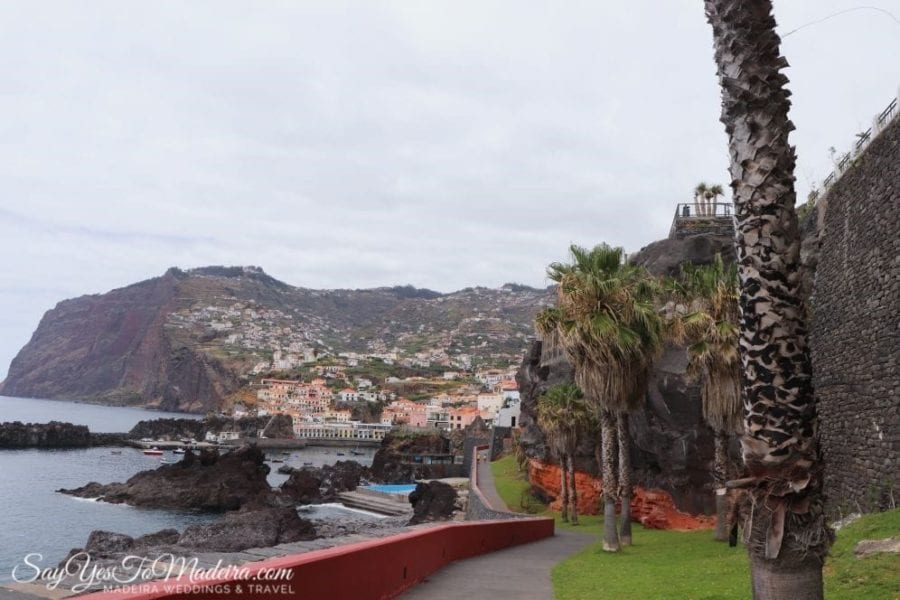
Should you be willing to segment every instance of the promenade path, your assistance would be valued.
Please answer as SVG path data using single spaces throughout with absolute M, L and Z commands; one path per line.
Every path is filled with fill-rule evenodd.
M 587 546 L 595 540 L 594 536 L 574 531 L 558 529 L 553 537 L 453 563 L 438 571 L 400 596 L 401 600 L 470 600 L 476 598 L 486 598 L 492 600 L 550 600 L 554 598 L 550 574 L 552 567 L 561 560 Z M 509 510 L 497 494 L 489 463 L 485 461 L 478 464 L 478 484 L 486 500 L 497 510 Z

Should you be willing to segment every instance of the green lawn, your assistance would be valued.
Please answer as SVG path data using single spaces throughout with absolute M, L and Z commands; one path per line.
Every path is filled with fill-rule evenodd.
M 557 564 L 552 573 L 556 598 L 563 600 L 603 599 L 750 599 L 747 555 L 743 547 L 729 548 L 726 544 L 714 542 L 710 531 L 686 532 L 650 530 L 635 524 L 634 545 L 614 554 L 602 552 L 599 542 Z M 826 565 L 826 598 L 845 600 L 900 600 L 900 556 L 883 554 L 858 560 L 853 554 L 853 548 L 860 539 L 881 539 L 900 534 L 900 509 L 867 516 L 841 530 Z M 498 493 L 512 510 L 521 510 L 521 493 L 529 487 L 512 457 L 506 457 L 491 464 Z M 585 516 L 577 528 L 600 538 L 602 520 L 599 516 Z

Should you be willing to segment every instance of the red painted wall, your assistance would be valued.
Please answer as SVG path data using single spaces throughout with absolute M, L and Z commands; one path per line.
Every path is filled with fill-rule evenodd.
M 277 598 L 356 600 L 392 598 L 450 562 L 553 536 L 554 524 L 551 519 L 520 519 L 514 520 L 473 522 L 443 525 L 380 539 L 292 556 L 271 559 L 249 564 L 254 575 L 266 569 L 287 568 L 292 572 L 289 580 L 270 582 L 253 579 L 241 581 L 225 578 L 198 581 L 198 586 L 220 586 L 218 590 L 202 591 L 185 591 L 188 581 L 176 580 L 157 584 L 149 583 L 136 591 L 119 590 L 82 596 L 86 600 L 139 600 L 189 598 L 193 600 L 233 597 L 257 600 Z M 275 585 L 286 584 L 291 588 L 292 596 L 251 588 L 251 585 L 268 584 Z M 241 594 L 234 588 L 241 584 Z

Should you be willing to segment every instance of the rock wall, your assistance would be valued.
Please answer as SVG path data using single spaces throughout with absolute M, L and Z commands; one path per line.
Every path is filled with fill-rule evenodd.
M 712 528 L 715 524 L 715 516 L 694 515 L 678 510 L 671 494 L 659 489 L 648 489 L 636 485 L 632 500 L 632 519 L 648 528 L 663 529 L 691 530 Z M 600 506 L 602 491 L 602 481 L 598 478 L 576 470 L 577 507 L 580 514 L 597 514 Z M 558 465 L 532 460 L 529 464 L 529 480 L 556 498 L 550 505 L 553 510 L 560 510 L 560 473 Z
M 897 465 L 900 452 L 900 117 L 877 137 L 817 204 L 818 252 L 811 252 L 815 274 L 811 303 L 811 345 L 815 386 L 819 404 L 821 447 L 826 466 L 825 479 L 831 509 L 874 510 L 886 508 L 900 496 L 900 472 Z

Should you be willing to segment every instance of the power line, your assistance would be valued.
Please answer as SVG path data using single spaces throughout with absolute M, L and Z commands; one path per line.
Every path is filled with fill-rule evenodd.
M 860 6 L 839 11 L 817 20 L 802 25 L 782 35 L 782 39 L 787 37 L 790 35 L 807 27 L 818 24 L 844 14 L 856 11 L 865 10 L 873 10 L 884 14 L 891 18 L 896 23 L 900 26 L 900 20 L 894 14 L 887 10 L 879 7 L 869 6 Z

